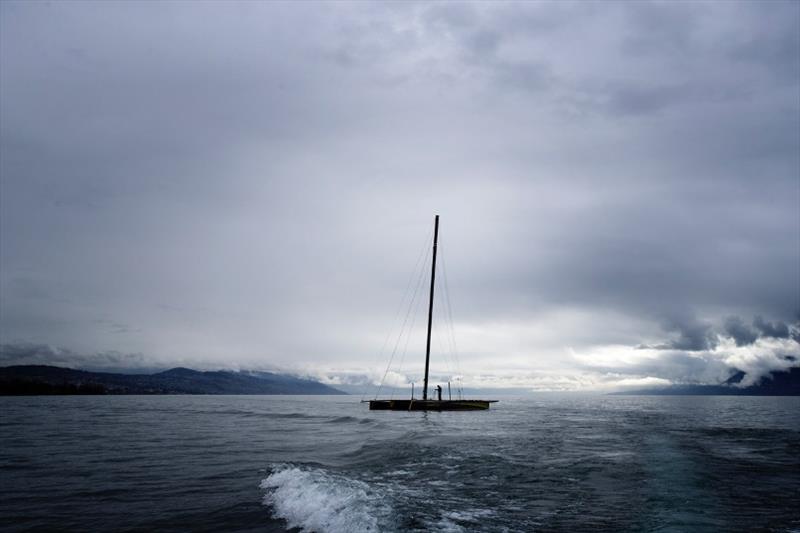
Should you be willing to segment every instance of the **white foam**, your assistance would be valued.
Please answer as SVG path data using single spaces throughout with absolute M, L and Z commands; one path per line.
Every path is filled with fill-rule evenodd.
M 494 510 L 482 509 L 470 509 L 466 510 L 442 512 L 440 518 L 437 522 L 428 524 L 429 529 L 445 533 L 458 533 L 468 531 L 475 529 L 477 525 L 481 523 L 482 519 L 495 514 Z M 468 526 L 462 524 L 466 522 Z
M 377 532 L 385 528 L 379 523 L 389 515 L 389 510 L 382 497 L 366 483 L 327 472 L 321 469 L 301 468 L 290 465 L 280 465 L 259 485 L 268 491 L 264 498 L 264 503 L 272 507 L 274 516 L 286 520 L 290 528 L 298 528 L 303 531 L 324 533 Z
M 447 518 L 442 518 L 437 522 L 433 524 L 429 524 L 431 530 L 436 531 L 440 533 L 462 533 L 468 531 L 465 528 L 455 523 Z
M 494 515 L 496 514 L 494 510 L 486 509 L 468 509 L 466 510 L 445 512 L 442 516 L 447 519 L 455 521 L 477 523 L 483 518 Z

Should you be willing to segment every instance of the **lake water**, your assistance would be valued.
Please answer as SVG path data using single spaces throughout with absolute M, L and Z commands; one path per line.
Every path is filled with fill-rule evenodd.
M 355 397 L 196 396 L 0 397 L 0 528 L 7 531 L 46 530 L 116 531 L 285 531 L 294 528 L 318 532 L 401 531 L 800 531 L 800 397 L 650 397 L 546 394 L 529 398 L 504 398 L 489 411 L 436 413 L 371 411 Z

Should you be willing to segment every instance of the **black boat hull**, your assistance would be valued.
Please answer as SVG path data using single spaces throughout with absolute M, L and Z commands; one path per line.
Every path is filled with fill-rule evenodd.
M 369 400 L 369 410 L 415 411 L 454 411 L 485 410 L 489 409 L 490 404 L 497 402 L 495 400 L 416 400 L 402 399 L 404 400 Z

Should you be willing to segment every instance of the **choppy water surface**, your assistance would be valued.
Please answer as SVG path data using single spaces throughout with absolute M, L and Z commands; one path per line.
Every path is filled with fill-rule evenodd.
M 489 412 L 441 413 L 371 412 L 354 397 L 190 396 L 114 397 L 25 397 L 0 399 L 0 527 L 6 530 L 163 531 L 342 531 L 674 531 L 800 531 L 800 398 L 728 397 L 636 397 L 544 395 L 527 399 L 502 398 Z

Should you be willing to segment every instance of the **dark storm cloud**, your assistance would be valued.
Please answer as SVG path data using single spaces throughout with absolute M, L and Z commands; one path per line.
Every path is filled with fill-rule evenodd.
M 761 337 L 785 339 L 800 307 L 797 178 L 800 173 L 800 6 L 795 2 L 595 3 L 200 3 L 0 3 L 0 334 L 3 341 L 65 346 L 77 353 L 131 352 L 162 360 L 371 366 L 435 211 L 443 215 L 442 236 L 457 321 L 480 330 L 510 328 L 509 351 L 563 366 L 563 347 L 618 345 L 659 347 L 664 363 L 693 371 L 693 355 L 721 349 L 717 338 L 731 336 L 741 348 L 752 346 L 749 326 L 724 317 L 766 317 L 754 327 Z M 468 356 L 490 358 L 465 345 Z
M 792 331 L 787 323 L 779 321 L 771 322 L 767 321 L 760 315 L 754 318 L 752 322 L 752 326 L 748 326 L 739 316 L 731 316 L 726 319 L 724 326 L 724 331 L 735 340 L 737 346 L 745 346 L 753 344 L 760 337 L 764 337 L 780 339 L 786 339 L 792 337 Z
M 788 325 L 780 321 L 772 322 L 767 321 L 761 316 L 756 316 L 753 322 L 753 325 L 763 336 L 783 339 L 789 337 L 790 333 Z
M 149 361 L 141 354 L 125 354 L 117 352 L 109 352 L 90 354 L 80 354 L 66 348 L 34 343 L 2 343 L 0 347 L 0 366 L 23 365 L 52 365 L 73 368 L 115 369 L 144 367 Z
M 727 318 L 724 325 L 725 331 L 728 335 L 734 339 L 737 346 L 745 346 L 753 344 L 759 336 L 757 332 L 743 322 L 741 318 L 737 316 L 732 316 Z
M 663 328 L 666 332 L 671 332 L 676 334 L 675 338 L 665 343 L 653 345 L 640 345 L 639 349 L 674 350 L 679 350 L 689 352 L 712 350 L 717 346 L 718 342 L 716 334 L 713 330 L 711 324 L 700 321 L 691 315 L 677 315 L 670 318 L 664 323 Z
M 688 321 L 678 320 L 670 323 L 666 328 L 670 331 L 677 331 L 680 337 L 669 343 L 669 347 L 674 350 L 697 351 L 713 349 L 716 345 L 716 338 L 711 330 L 711 325 L 693 321 Z

